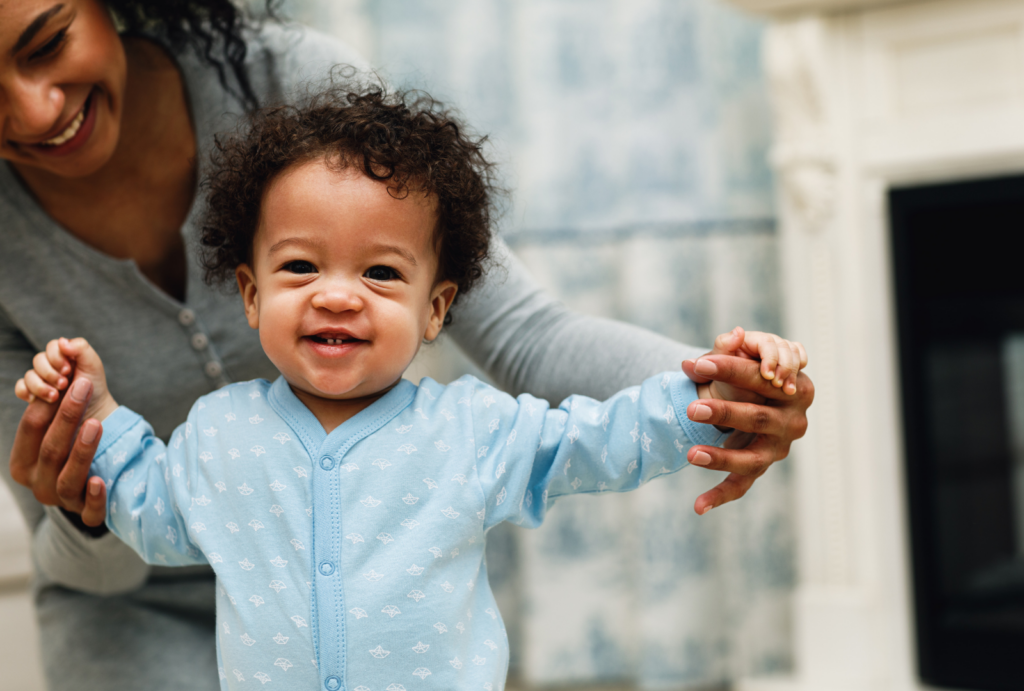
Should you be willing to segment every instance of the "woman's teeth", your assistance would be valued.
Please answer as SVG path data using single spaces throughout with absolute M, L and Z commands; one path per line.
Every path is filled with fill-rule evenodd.
M 86 108 L 84 104 L 83 107 L 65 130 L 55 137 L 41 143 L 44 145 L 51 146 L 58 146 L 73 138 L 79 130 L 84 120 Z

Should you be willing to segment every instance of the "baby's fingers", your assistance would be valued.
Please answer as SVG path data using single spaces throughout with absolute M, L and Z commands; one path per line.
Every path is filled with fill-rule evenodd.
M 795 393 L 795 376 L 799 369 L 799 355 L 790 342 L 777 336 L 773 336 L 778 350 L 779 362 L 773 381 L 773 385 L 782 388 L 789 379 L 793 382 L 793 389 Z
M 47 343 L 45 353 L 48 361 L 55 371 L 66 377 L 70 376 L 72 369 L 72 365 L 61 351 L 60 342 L 67 339 L 53 339 Z
M 36 397 L 30 393 L 24 378 L 20 378 L 15 385 L 15 393 L 18 398 L 30 404 Z
M 777 367 L 780 361 L 780 352 L 775 338 L 768 334 L 757 334 L 757 341 L 756 345 L 757 355 L 761 358 L 760 370 L 762 377 L 768 380 L 775 380 Z M 748 334 L 748 339 L 754 334 Z
M 713 347 L 712 354 L 725 354 L 736 355 L 736 353 L 744 343 L 745 333 L 742 327 L 737 326 L 731 331 L 720 335 L 715 338 Z
M 48 384 L 56 390 L 62 390 L 67 387 L 68 383 L 67 378 L 51 365 L 46 352 L 39 352 L 32 359 L 33 370 L 40 379 Z
M 35 370 L 29 370 L 19 382 L 23 382 L 29 396 L 33 396 L 48 402 L 55 402 L 59 396 L 58 390 L 42 379 Z M 18 395 L 23 400 L 31 401 L 31 399 Z M 16 393 L 18 393 L 18 388 L 16 383 Z
M 805 349 L 801 342 L 794 341 L 790 341 L 791 345 L 795 347 L 797 351 L 800 364 L 800 370 L 804 369 L 808 363 L 808 357 Z

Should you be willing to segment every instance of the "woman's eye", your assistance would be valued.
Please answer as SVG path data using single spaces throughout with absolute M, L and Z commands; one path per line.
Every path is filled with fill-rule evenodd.
M 316 273 L 316 267 L 309 262 L 304 260 L 296 260 L 287 263 L 282 268 L 286 271 L 297 274 L 305 274 Z
M 388 281 L 397 279 L 399 277 L 397 272 L 392 268 L 385 266 L 373 266 L 365 272 L 364 277 L 377 281 Z
M 65 40 L 67 33 L 67 29 L 63 29 L 58 32 L 45 44 L 35 51 L 32 55 L 33 59 L 45 57 L 55 52 Z

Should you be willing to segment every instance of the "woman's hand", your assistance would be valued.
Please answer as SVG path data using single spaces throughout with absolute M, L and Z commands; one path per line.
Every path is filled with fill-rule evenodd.
M 765 399 L 765 404 L 708 399 L 696 400 L 687 407 L 687 416 L 694 421 L 734 429 L 743 434 L 733 434 L 725 448 L 694 446 L 689 449 L 687 458 L 691 464 L 730 473 L 719 485 L 698 497 L 693 508 L 699 514 L 704 514 L 713 508 L 742 497 L 771 464 L 786 457 L 792 442 L 804 435 L 807 425 L 806 411 L 813 401 L 814 385 L 802 371 L 795 375 L 795 393 L 789 394 L 763 377 L 758 361 L 728 355 L 712 354 L 683 362 L 683 370 L 692 379 L 700 382 L 711 380 L 753 393 Z
M 100 526 L 104 523 L 106 507 L 106 488 L 101 478 L 87 476 L 102 434 L 102 425 L 98 420 L 88 419 L 79 428 L 79 424 L 92 396 L 93 386 L 88 379 L 82 378 L 73 382 L 68 390 L 56 402 L 47 402 L 38 398 L 28 405 L 19 424 L 11 453 L 10 468 L 14 480 L 31 489 L 39 503 L 61 507 L 70 512 L 81 514 L 82 522 L 88 526 Z

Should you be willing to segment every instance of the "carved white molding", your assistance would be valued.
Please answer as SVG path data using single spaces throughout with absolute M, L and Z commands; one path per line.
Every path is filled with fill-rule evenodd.
M 816 13 L 831 13 L 851 11 L 905 3 L 909 0 L 727 0 L 732 4 L 752 13 L 780 15 L 785 14 Z M 972 0 L 962 0 L 967 3 Z
M 738 684 L 739 691 L 924 691 L 916 674 L 895 326 L 889 259 L 888 189 L 895 187 L 1024 172 L 1024 4 L 1024 0 L 915 0 L 908 2 L 833 0 L 731 0 L 736 6 L 773 15 L 764 39 L 764 65 L 775 115 L 775 135 L 771 158 L 777 179 L 780 253 L 787 334 L 807 343 L 817 392 L 806 437 L 794 446 L 799 577 L 794 606 L 796 674 L 785 681 L 748 680 Z
M 783 190 L 796 215 L 796 219 L 808 232 L 820 229 L 832 216 L 835 200 L 835 161 L 828 89 L 827 54 L 824 44 L 824 21 L 820 18 L 808 17 L 788 22 L 774 24 L 767 33 L 764 45 L 764 65 L 770 86 L 775 118 L 775 138 L 771 158 Z

